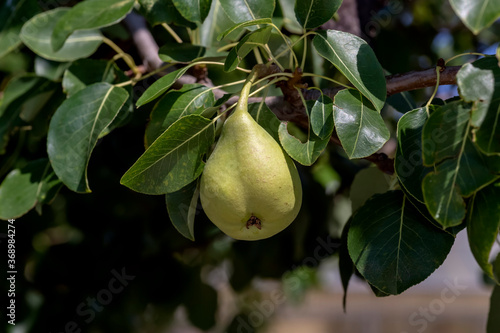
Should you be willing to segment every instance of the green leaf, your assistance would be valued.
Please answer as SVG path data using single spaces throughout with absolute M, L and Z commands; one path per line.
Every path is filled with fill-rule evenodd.
M 86 58 L 94 53 L 102 42 L 103 37 L 98 30 L 94 30 L 78 31 L 70 33 L 62 42 L 56 52 L 52 47 L 50 38 L 59 19 L 65 17 L 71 10 L 67 8 L 57 8 L 52 10 L 38 14 L 25 23 L 21 31 L 20 37 L 24 44 L 41 57 L 55 61 L 71 61 L 82 58 Z
M 139 3 L 141 6 L 140 12 L 144 15 L 148 22 L 153 26 L 165 23 L 169 24 L 174 23 L 177 25 L 188 27 L 192 29 L 196 29 L 196 24 L 193 23 L 185 19 L 179 12 L 175 6 L 172 0 L 139 0 Z
M 348 236 L 348 247 L 351 258 L 359 271 L 368 282 L 384 293 L 394 295 L 399 294 L 410 287 L 423 281 L 437 268 L 443 263 L 453 244 L 454 237 L 432 226 L 411 204 L 402 191 L 390 191 L 383 194 L 373 196 L 353 217 Z
M 334 121 L 337 134 L 347 155 L 351 159 L 365 157 L 371 155 L 380 149 L 391 136 L 380 114 L 366 98 L 362 96 L 360 92 L 351 89 L 347 89 L 341 91 L 335 95 L 334 102 Z
M 34 116 L 44 107 L 44 103 L 40 103 L 40 100 L 34 105 L 29 104 L 41 96 L 55 90 L 57 85 L 53 82 L 44 78 L 28 74 L 26 75 L 17 77 L 11 80 L 6 87 L 0 105 L 0 154 L 4 154 L 10 136 L 10 132 L 17 126 L 23 124 L 21 114 L 28 111 Z
M 0 186 L 0 218 L 5 220 L 22 216 L 34 207 L 37 203 L 47 203 L 56 195 L 62 184 L 54 173 L 48 160 L 45 158 L 29 162 L 24 168 L 12 170 L 5 178 Z
M 279 127 L 278 133 L 280 142 L 283 148 L 288 154 L 292 158 L 303 165 L 310 166 L 315 162 L 324 150 L 329 142 L 329 138 L 323 139 L 319 138 L 311 131 L 310 131 L 308 140 L 304 143 L 295 137 L 288 133 L 287 122 L 282 122 Z M 309 115 L 314 103 L 314 101 L 308 101 L 307 106 Z
M 34 60 L 34 66 L 35 74 L 38 76 L 44 77 L 53 81 L 60 81 L 61 78 L 65 70 L 72 64 L 69 62 L 57 62 L 45 59 L 37 55 Z
M 264 46 L 268 41 L 271 35 L 272 28 L 268 26 L 257 30 L 245 36 L 229 53 L 225 61 L 224 66 L 224 71 L 229 72 L 234 70 L 248 53 L 249 53 L 256 47 L 260 46 Z
M 397 126 L 397 147 L 395 159 L 395 171 L 401 184 L 407 192 L 420 202 L 424 202 L 422 190 L 422 182 L 424 178 L 432 169 L 423 165 L 422 152 L 422 130 L 428 118 L 427 113 L 425 108 L 418 108 L 403 115 L 400 119 Z
M 203 23 L 209 12 L 211 5 L 211 0 L 173 0 L 174 5 L 184 18 L 192 22 Z
M 500 225 L 500 183 L 497 182 L 486 187 L 479 191 L 472 197 L 468 211 L 467 218 L 467 232 L 471 251 L 479 265 L 488 276 L 494 280 L 498 281 L 493 271 L 493 266 L 489 261 L 490 254 L 493 246 L 497 238 L 498 232 Z
M 487 322 L 487 328 L 486 333 L 496 333 L 500 331 L 500 317 L 497 315 L 500 311 L 500 285 L 494 285 L 493 291 L 490 298 L 490 305 Z
M 234 25 L 234 23 L 226 14 L 221 5 L 220 0 L 212 0 L 212 5 L 209 14 L 199 29 L 200 35 L 200 42 L 199 44 L 208 48 L 217 48 L 227 44 L 217 40 L 217 36 Z M 231 35 L 232 38 L 238 31 L 235 31 Z M 238 36 L 234 36 L 236 39 Z
M 476 35 L 483 29 L 491 25 L 500 15 L 500 2 L 493 0 L 450 0 L 450 4 L 465 25 Z
M 221 5 L 223 9 L 226 13 L 229 18 L 235 23 L 241 23 L 257 19 L 264 18 L 272 18 L 273 13 L 275 8 L 275 0 L 220 0 Z
M 302 0 L 295 2 L 295 11 L 296 17 L 300 24 L 306 29 L 313 29 L 318 27 L 330 20 L 340 7 L 342 3 L 342 0 Z
M 199 190 L 198 181 L 194 181 L 176 192 L 168 193 L 166 195 L 166 203 L 169 216 L 172 223 L 176 230 L 185 237 L 193 241 L 195 240 L 194 233 L 194 224 L 195 216 L 198 212 L 197 207 L 199 195 Z
M 162 77 L 153 83 L 142 95 L 136 102 L 136 107 L 139 107 L 152 101 L 157 98 L 171 87 L 181 76 L 185 74 L 192 65 L 187 66 L 182 68 L 174 71 Z
M 466 227 L 466 223 L 464 222 L 456 226 L 453 226 L 445 229 L 441 223 L 436 220 L 430 213 L 426 205 L 422 203 L 417 200 L 412 196 L 407 194 L 407 191 L 402 187 L 403 192 L 405 193 L 406 197 L 412 204 L 422 215 L 424 217 L 437 228 L 446 232 L 450 234 L 455 237 L 456 235 Z
M 279 137 L 278 132 L 281 122 L 276 116 L 267 106 L 264 102 L 259 103 L 250 103 L 248 106 L 248 111 L 250 114 L 262 128 L 264 128 L 279 144 Z
M 85 0 L 77 4 L 61 16 L 54 20 L 55 24 L 51 37 L 50 43 L 54 51 L 60 50 L 65 43 L 66 39 L 76 31 L 81 30 L 97 29 L 112 25 L 122 20 L 132 9 L 135 3 L 135 0 Z
M 198 84 L 186 84 L 179 90 L 173 90 L 168 92 L 155 106 L 151 114 L 149 123 L 145 133 L 145 144 L 147 148 L 169 127 L 180 118 L 192 114 L 202 114 L 205 109 L 215 103 L 213 92 L 206 86 Z
M 111 123 L 129 96 L 125 89 L 113 86 L 109 83 L 101 82 L 86 87 L 65 100 L 57 110 L 51 120 L 47 140 L 47 149 L 50 160 L 56 174 L 64 183 L 70 189 L 77 192 L 90 192 L 87 177 L 87 168 L 92 151 L 95 146 L 100 135 Z
M 342 232 L 341 236 L 341 240 L 339 252 L 339 268 L 341 279 L 342 284 L 344 292 L 343 301 L 343 307 L 345 313 L 346 307 L 347 294 L 349 282 L 354 272 L 355 267 L 353 262 L 349 254 L 347 246 L 347 242 L 349 229 L 352 221 L 351 217 L 344 226 Z
M 496 54 L 495 54 L 497 61 L 498 59 L 498 64 L 500 67 L 500 43 L 497 47 Z
M 479 148 L 486 154 L 500 154 L 500 69 L 496 57 L 487 57 L 478 60 L 471 64 L 464 65 L 457 74 L 457 84 L 458 82 L 461 97 L 468 102 L 474 102 L 474 107 L 472 110 L 472 122 L 475 141 Z
M 391 96 L 387 98 L 386 102 L 399 112 L 401 113 L 405 113 L 409 111 L 413 110 L 417 108 L 417 106 L 414 100 L 409 92 L 405 91 Z
M 40 12 L 40 11 L 37 1 L 33 0 L 13 0 L 11 1 L 4 1 L 0 9 L 0 58 L 15 49 L 21 42 L 19 35 L 22 27 L 26 20 L 26 19 L 34 16 Z
M 321 95 L 321 96 L 314 104 L 311 110 L 311 127 L 313 131 L 319 138 L 324 139 L 329 138 L 333 131 L 334 126 L 333 111 L 333 102 L 331 98 L 325 95 Z
M 297 21 L 294 9 L 295 5 L 295 0 L 278 0 L 282 12 L 283 18 L 283 26 L 291 33 L 299 35 L 303 33 L 302 25 Z
M 69 97 L 91 84 L 101 82 L 105 82 L 114 84 L 130 80 L 116 65 L 108 61 L 89 59 L 81 59 L 76 61 L 65 71 L 62 84 L 65 91 Z M 130 96 L 110 125 L 106 129 L 102 131 L 99 137 L 100 138 L 110 133 L 113 129 L 123 125 L 130 119 L 131 114 L 134 109 L 132 105 L 132 85 L 124 86 Z
M 63 89 L 69 97 L 93 83 L 102 82 L 113 83 L 115 80 L 115 69 L 110 62 L 104 60 L 86 59 L 81 59 L 72 63 L 70 67 L 64 72 L 62 83 Z
M 442 224 L 444 228 L 459 225 L 465 217 L 465 204 L 462 196 L 469 197 L 482 188 L 497 179 L 498 175 L 493 174 L 489 168 L 486 159 L 469 139 L 464 138 L 463 145 L 456 158 L 452 159 L 447 159 L 435 167 L 436 170 L 426 175 L 422 184 L 422 189 L 425 202 L 433 218 Z
M 369 167 L 359 171 L 355 176 L 350 189 L 349 196 L 351 202 L 352 212 L 356 212 L 361 207 L 362 207 L 367 200 L 374 195 L 387 192 L 391 187 L 392 181 L 390 176 L 386 174 L 376 167 Z
M 239 29 L 252 26 L 264 24 L 272 24 L 272 20 L 269 18 L 263 18 L 261 19 L 256 19 L 244 22 L 237 24 L 226 30 L 217 36 L 217 40 L 219 41 L 223 39 L 230 34 L 238 29 Z
M 423 163 L 426 166 L 431 166 L 440 162 L 444 159 L 457 156 L 463 148 L 463 143 L 468 134 L 470 127 L 470 115 L 471 109 L 469 105 L 459 101 L 449 103 L 438 108 L 433 112 L 423 127 L 422 137 Z
M 205 118 L 198 115 L 189 115 L 180 119 L 173 124 L 159 137 L 152 144 L 146 151 L 122 177 L 121 183 L 135 191 L 147 194 L 164 194 L 177 191 L 197 179 L 203 170 L 204 164 L 202 158 L 214 141 L 215 135 L 214 121 Z
M 189 62 L 201 57 L 205 54 L 206 48 L 202 46 L 184 43 L 182 44 L 167 44 L 163 46 L 159 49 L 159 56 L 162 61 L 167 62 Z
M 283 148 L 292 158 L 298 162 L 303 165 L 309 166 L 313 164 L 325 149 L 328 143 L 328 139 L 323 140 L 312 134 L 307 142 L 303 143 L 300 140 L 289 134 L 286 123 L 281 123 L 279 129 L 279 137 L 281 144 Z
M 363 39 L 345 32 L 331 30 L 319 32 L 313 39 L 313 46 L 319 54 L 334 65 L 363 95 L 371 101 L 377 111 L 382 110 L 386 96 L 386 83 L 383 70 L 373 51 Z

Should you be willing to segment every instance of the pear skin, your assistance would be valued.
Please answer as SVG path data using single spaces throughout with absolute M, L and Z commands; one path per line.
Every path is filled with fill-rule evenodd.
M 270 237 L 285 229 L 297 217 L 302 201 L 302 192 L 300 180 L 296 167 L 290 158 L 268 132 L 261 127 L 251 116 L 247 111 L 247 101 L 241 101 L 243 94 L 237 108 L 224 124 L 220 138 L 213 152 L 206 163 L 201 179 L 200 194 L 201 203 L 206 214 L 213 223 L 222 231 L 230 237 L 241 240 L 258 240 Z

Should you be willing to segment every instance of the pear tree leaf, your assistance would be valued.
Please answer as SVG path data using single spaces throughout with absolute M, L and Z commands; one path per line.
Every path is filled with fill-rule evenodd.
M 204 164 L 202 158 L 213 143 L 215 138 L 215 130 L 214 121 L 198 115 L 192 114 L 179 119 L 157 138 L 145 152 L 123 176 L 121 180 L 122 184 L 137 192 L 156 195 L 176 192 L 197 179 L 203 170 Z
M 199 195 L 199 181 L 194 181 L 176 192 L 168 193 L 166 195 L 166 203 L 169 216 L 172 223 L 176 230 L 185 237 L 193 241 L 195 240 L 194 233 L 194 225 L 195 217 L 198 212 L 197 207 Z
M 450 251 L 455 237 L 431 225 L 408 200 L 402 191 L 390 191 L 372 197 L 353 215 L 348 234 L 347 244 L 350 256 L 358 270 L 369 283 L 386 294 L 396 295 L 401 293 L 410 287 L 423 281 L 441 265 Z
M 500 43 L 497 47 L 496 54 L 495 54 L 497 61 L 498 59 L 498 64 L 500 67 Z
M 153 83 L 142 95 L 136 102 L 136 106 L 139 107 L 152 101 L 157 98 L 171 87 L 181 76 L 185 74 L 192 65 L 189 65 L 174 71 L 162 77 Z
M 487 326 L 486 333 L 495 333 L 500 331 L 500 318 L 498 314 L 500 310 L 500 285 L 496 284 L 493 289 L 490 299 L 489 314 L 488 312 Z
M 296 17 L 299 23 L 306 29 L 313 29 L 318 27 L 330 20 L 340 7 L 342 3 L 342 0 L 304 0 L 300 1 L 295 1 L 295 11 Z
M 248 106 L 248 111 L 250 115 L 254 118 L 259 125 L 263 128 L 279 143 L 279 137 L 278 133 L 281 122 L 271 110 L 267 106 L 264 102 L 259 103 L 250 103 Z
M 374 52 L 366 42 L 360 38 L 349 33 L 333 30 L 319 32 L 313 39 L 313 45 L 317 52 L 324 58 L 329 61 L 374 105 L 376 111 L 380 111 L 384 105 L 386 94 L 386 83 L 384 73 L 382 67 L 376 57 Z
M 327 96 L 322 94 L 318 100 L 314 104 L 311 110 L 311 127 L 313 131 L 319 138 L 324 139 L 329 138 L 333 131 L 334 125 L 333 112 L 333 102 L 331 98 Z
M 422 185 L 423 178 L 433 169 L 423 165 L 422 152 L 422 130 L 428 118 L 426 108 L 419 108 L 408 112 L 400 118 L 397 127 L 397 147 L 395 159 L 395 171 L 401 184 L 410 195 L 420 202 L 424 202 L 422 190 Z
M 279 127 L 279 139 L 283 148 L 288 154 L 292 158 L 303 165 L 310 166 L 315 162 L 327 146 L 329 139 L 321 139 L 312 133 L 306 143 L 304 143 L 290 134 L 289 133 L 287 127 L 287 123 L 282 122 Z
M 355 267 L 353 262 L 349 254 L 347 246 L 347 242 L 349 229 L 352 221 L 351 217 L 346 223 L 343 228 L 341 236 L 341 243 L 339 251 L 339 268 L 341 279 L 342 284 L 344 292 L 343 301 L 343 307 L 345 313 L 346 307 L 347 294 L 349 282 L 354 272 Z
M 0 218 L 5 220 L 19 217 L 23 215 L 33 208 L 38 203 L 47 203 L 54 197 L 62 186 L 61 182 L 54 173 L 48 159 L 44 158 L 38 160 L 32 161 L 22 168 L 12 170 L 6 177 L 0 185 Z
M 462 21 L 476 36 L 480 31 L 489 26 L 498 18 L 500 17 L 500 2 L 491 0 L 450 0 L 451 6 Z
M 282 12 L 283 18 L 283 24 L 284 28 L 294 34 L 299 35 L 303 33 L 303 29 L 301 25 L 297 20 L 294 9 L 295 5 L 295 0 L 278 0 Z
M 39 103 L 39 97 L 54 91 L 58 87 L 55 83 L 47 79 L 29 74 L 28 74 L 11 79 L 5 88 L 3 98 L 0 104 L 0 154 L 4 154 L 10 135 L 11 130 L 17 126 L 23 124 L 21 117 L 22 111 L 29 111 L 33 115 L 39 111 L 44 107 L 44 103 Z M 30 105 L 34 100 L 38 100 L 37 104 L 30 107 Z
M 470 105 L 457 100 L 437 108 L 431 115 L 423 127 L 422 136 L 423 162 L 424 166 L 432 166 L 447 158 L 454 157 L 458 155 L 463 148 L 463 143 L 470 129 L 471 109 Z
M 391 96 L 387 98 L 386 102 L 399 112 L 401 113 L 405 113 L 412 110 L 416 109 L 417 107 L 416 103 L 409 92 L 405 91 L 397 94 L 391 95 Z
M 402 189 L 405 194 L 407 198 L 412 204 L 422 215 L 424 217 L 437 228 L 446 232 L 450 234 L 455 237 L 461 231 L 466 227 L 465 221 L 458 225 L 446 228 L 431 215 L 425 203 L 422 203 L 417 200 L 411 195 L 409 195 L 407 191 L 403 188 Z
M 218 35 L 222 33 L 233 26 L 234 26 L 234 22 L 231 20 L 223 9 L 220 0 L 212 0 L 212 5 L 209 14 L 199 29 L 200 33 L 200 42 L 199 44 L 207 48 L 217 48 L 226 44 L 222 42 L 217 40 Z M 230 37 L 235 39 L 240 35 L 237 35 L 240 30 L 236 30 L 230 34 Z
M 66 39 L 76 31 L 81 30 L 98 29 L 112 25 L 122 20 L 132 9 L 136 0 L 86 0 L 76 4 L 76 5 L 55 20 L 50 42 L 54 52 L 60 50 L 65 43 Z
M 24 44 L 34 52 L 40 56 L 47 59 L 60 62 L 71 61 L 82 58 L 86 58 L 94 53 L 102 42 L 103 38 L 102 34 L 97 30 L 88 30 L 71 32 L 62 42 L 61 46 L 55 51 L 52 47 L 50 37 L 54 30 L 58 20 L 70 12 L 70 8 L 58 8 L 41 13 L 33 17 L 23 25 L 21 32 L 20 37 Z
M 226 30 L 217 36 L 217 40 L 220 41 L 233 32 L 239 29 L 263 24 L 272 24 L 272 22 L 271 18 L 263 18 L 259 19 L 256 19 L 244 22 L 237 24 Z
M 289 133 L 286 122 L 281 122 L 278 131 L 279 139 L 283 148 L 290 157 L 303 165 L 310 166 L 317 160 L 328 144 L 330 138 L 323 139 L 319 138 L 311 129 L 305 142 L 303 142 Z M 307 101 L 306 107 L 306 111 L 309 116 L 316 101 Z
M 272 28 L 268 26 L 257 30 L 245 36 L 229 53 L 224 64 L 224 71 L 228 72 L 233 71 L 246 56 L 256 47 L 260 46 L 264 46 L 268 41 L 271 35 Z
M 174 5 L 183 17 L 189 21 L 199 23 L 203 23 L 209 12 L 211 5 L 212 0 L 173 0 Z
M 498 283 L 498 281 L 493 271 L 493 266 L 489 260 L 491 252 L 497 238 L 498 231 L 500 227 L 500 183 L 496 182 L 475 193 L 470 202 L 467 217 L 467 232 L 471 251 L 479 265 L 487 275 Z
M 147 21 L 153 26 L 155 26 L 164 23 L 169 24 L 174 23 L 181 26 L 188 27 L 192 29 L 196 29 L 196 24 L 185 19 L 179 12 L 175 6 L 172 0 L 139 0 L 140 8 L 140 13 L 144 15 Z
M 273 13 L 275 8 L 275 0 L 220 0 L 220 4 L 227 15 L 234 23 L 241 23 L 257 19 L 264 18 L 272 18 Z
M 190 114 L 202 114 L 205 109 L 213 105 L 215 101 L 213 93 L 208 87 L 198 84 L 185 84 L 181 89 L 169 91 L 155 106 L 151 114 L 149 123 L 145 133 L 145 144 L 147 148 L 169 127 L 180 118 Z
M 205 54 L 206 48 L 199 45 L 195 45 L 184 43 L 181 44 L 167 44 L 163 46 L 159 49 L 159 56 L 162 61 L 167 62 L 189 62 L 201 57 Z
M 359 208 L 363 206 L 366 201 L 375 194 L 384 193 L 390 190 L 392 182 L 391 177 L 383 172 L 378 167 L 368 167 L 357 172 L 352 183 L 349 193 L 349 197 L 351 201 L 352 212 L 356 212 Z
M 60 62 L 52 61 L 36 55 L 34 63 L 34 70 L 35 74 L 39 76 L 44 77 L 53 81 L 60 81 L 64 72 L 71 64 L 70 62 Z
M 81 59 L 72 63 L 71 65 L 64 73 L 62 85 L 68 97 L 83 89 L 89 85 L 100 82 L 106 82 L 112 84 L 128 81 L 130 79 L 116 65 L 108 61 L 91 59 Z M 110 133 L 113 129 L 123 125 L 129 120 L 133 110 L 132 101 L 133 96 L 132 85 L 124 86 L 130 96 L 110 125 L 106 129 L 102 131 L 99 137 L 100 138 Z
M 91 84 L 101 82 L 114 83 L 116 76 L 115 69 L 108 61 L 91 59 L 81 59 L 72 63 L 70 67 L 64 72 L 62 83 L 63 89 L 67 95 L 69 97 Z
M 129 97 L 128 92 L 123 88 L 114 86 L 108 83 L 103 82 L 90 85 L 66 99 L 56 111 L 51 120 L 47 140 L 47 151 L 54 171 L 67 187 L 76 192 L 90 192 L 87 177 L 87 168 L 91 154 L 101 134 L 111 123 Z
M 460 70 L 457 75 L 457 82 L 459 86 L 461 98 L 469 102 L 474 102 L 474 107 L 471 114 L 475 142 L 482 151 L 487 154 L 500 154 L 500 69 L 496 57 L 486 57 L 469 64 L 465 64 Z
M 0 7 L 0 58 L 15 49 L 22 42 L 19 36 L 22 27 L 26 20 L 26 19 L 34 16 L 40 12 L 40 9 L 36 0 L 14 0 L 12 1 L 3 1 L 3 3 Z
M 350 89 L 345 89 L 336 94 L 334 100 L 334 121 L 337 134 L 347 155 L 350 159 L 361 158 L 371 155 L 380 149 L 391 136 L 379 112 L 373 107 L 372 103 L 357 91 Z
M 422 189 L 425 202 L 433 218 L 442 224 L 444 228 L 455 226 L 460 224 L 466 215 L 465 203 L 462 197 L 470 197 L 477 191 L 499 178 L 488 167 L 487 157 L 483 155 L 469 139 L 463 138 L 463 143 L 457 157 L 452 159 L 446 159 L 435 167 L 435 171 L 428 173 L 423 180 Z

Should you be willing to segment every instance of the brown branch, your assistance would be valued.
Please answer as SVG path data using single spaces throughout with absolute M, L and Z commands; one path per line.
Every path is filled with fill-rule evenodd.
M 163 64 L 158 55 L 158 46 L 146 25 L 145 19 L 138 14 L 132 13 L 126 17 L 125 22 L 131 33 L 135 44 L 143 61 L 145 72 L 160 68 Z M 309 121 L 301 101 L 297 98 L 294 86 L 286 83 L 282 86 L 283 96 L 266 97 L 265 103 L 280 120 L 293 122 L 305 128 L 309 126 Z M 436 86 L 437 79 L 435 68 L 386 76 L 387 97 L 402 92 Z M 376 153 L 364 158 L 378 166 L 384 173 L 394 174 L 394 161 L 384 153 Z M 186 74 L 176 82 L 175 89 L 185 84 L 198 82 L 205 84 L 210 87 L 214 86 L 207 75 L 194 75 Z M 440 74 L 440 85 L 456 84 L 456 76 L 461 66 L 452 66 L 444 69 Z M 301 89 L 305 100 L 317 100 L 322 93 L 314 89 L 310 90 Z M 323 93 L 333 99 L 336 93 L 345 88 L 339 87 L 322 89 Z M 220 89 L 213 90 L 216 99 L 222 97 L 226 92 Z M 343 146 L 337 136 L 333 135 L 330 142 Z M 236 102 L 237 97 L 232 97 L 225 105 L 230 105 Z M 260 102 L 261 98 L 250 98 L 249 103 Z M 300 72 L 295 73 L 300 76 Z
M 388 96 L 403 92 L 435 86 L 437 80 L 435 67 L 421 71 L 413 71 L 401 74 L 390 75 L 386 77 L 387 94 Z M 451 85 L 456 84 L 456 76 L 461 66 L 451 66 L 445 68 L 440 74 L 440 85 Z

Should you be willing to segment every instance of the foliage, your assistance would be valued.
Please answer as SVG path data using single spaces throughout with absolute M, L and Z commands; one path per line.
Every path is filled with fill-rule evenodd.
M 234 291 L 245 292 L 255 276 L 282 278 L 285 284 L 294 264 L 311 256 L 317 240 L 334 235 L 340 243 L 340 271 L 346 292 L 349 279 L 355 273 L 363 277 L 378 296 L 395 295 L 426 279 L 447 257 L 457 233 L 466 228 L 472 253 L 485 274 L 497 284 L 500 264 L 489 259 L 500 225 L 500 52 L 462 65 L 455 77 L 459 95 L 445 100 L 434 99 L 440 75 L 459 52 L 475 50 L 475 45 L 497 43 L 500 8 L 496 2 L 454 0 L 416 3 L 393 14 L 378 37 L 322 28 L 341 17 L 342 1 L 241 0 L 83 0 L 70 7 L 42 1 L 15 0 L 3 2 L 0 13 L 0 70 L 6 75 L 1 83 L 0 116 L 0 219 L 23 222 L 22 232 L 32 236 L 33 253 L 26 237 L 23 255 L 31 265 L 23 286 L 27 290 L 39 290 L 46 299 L 42 305 L 21 308 L 19 318 L 33 327 L 59 329 L 48 322 L 58 315 L 54 325 L 63 325 L 74 318 L 74 308 L 100 285 L 95 282 L 80 289 L 95 273 L 109 279 L 111 268 L 118 263 L 138 276 L 124 297 L 105 310 L 115 316 L 125 310 L 140 317 L 148 303 L 156 314 L 172 314 L 182 303 L 192 323 L 205 330 L 215 325 L 216 291 L 208 284 L 204 268 L 231 262 L 233 273 L 229 279 Z M 237 242 L 224 236 L 209 222 L 199 206 L 199 180 L 207 157 L 217 142 L 221 123 L 235 105 L 233 96 L 255 64 L 267 65 L 251 95 L 256 98 L 248 111 L 298 165 L 306 194 L 297 222 L 278 236 L 254 243 Z M 386 73 L 413 69 L 420 63 L 437 63 L 435 90 L 396 94 L 387 98 Z M 160 45 L 158 56 L 165 63 L 157 69 L 137 66 L 141 54 L 131 47 L 131 37 L 123 27 L 131 15 L 143 14 Z M 362 182 L 361 191 L 353 186 L 351 196 L 355 209 L 348 223 L 330 217 L 335 196 L 346 196 L 357 173 L 371 160 L 392 177 L 382 190 L 375 185 L 383 176 Z M 452 51 L 430 43 L 438 32 L 435 27 L 450 21 L 446 16 L 459 18 L 464 23 L 454 23 L 458 36 Z M 89 270 L 79 278 L 63 276 L 48 284 L 51 270 L 61 270 L 68 260 Z M 105 321 L 101 315 L 83 324 L 104 329 L 113 322 L 113 330 L 132 331 L 133 322 Z M 492 297 L 488 333 L 499 330 L 494 318 L 499 300 L 497 285 Z M 392 138 L 397 142 L 393 160 L 378 152 Z M 421 33 L 421 45 L 409 45 L 408 36 Z M 58 284 L 77 291 L 66 297 L 56 288 Z M 440 6 L 441 16 L 426 12 L 432 6 Z M 413 22 L 405 25 L 401 12 L 411 15 Z M 389 164 L 389 169 L 376 162 L 382 155 Z M 355 197 L 360 192 L 373 194 L 368 200 Z M 90 269 L 89 252 L 99 267 Z M 99 264 L 99 251 L 106 250 L 105 260 Z M 60 308 L 67 300 L 73 309 Z M 44 316 L 56 306 L 55 315 Z M 167 213 L 172 225 L 164 225 Z M 237 315 L 229 327 L 239 324 Z M 150 326 L 161 327 L 160 320 Z M 451 58 L 438 63 L 439 57 Z

